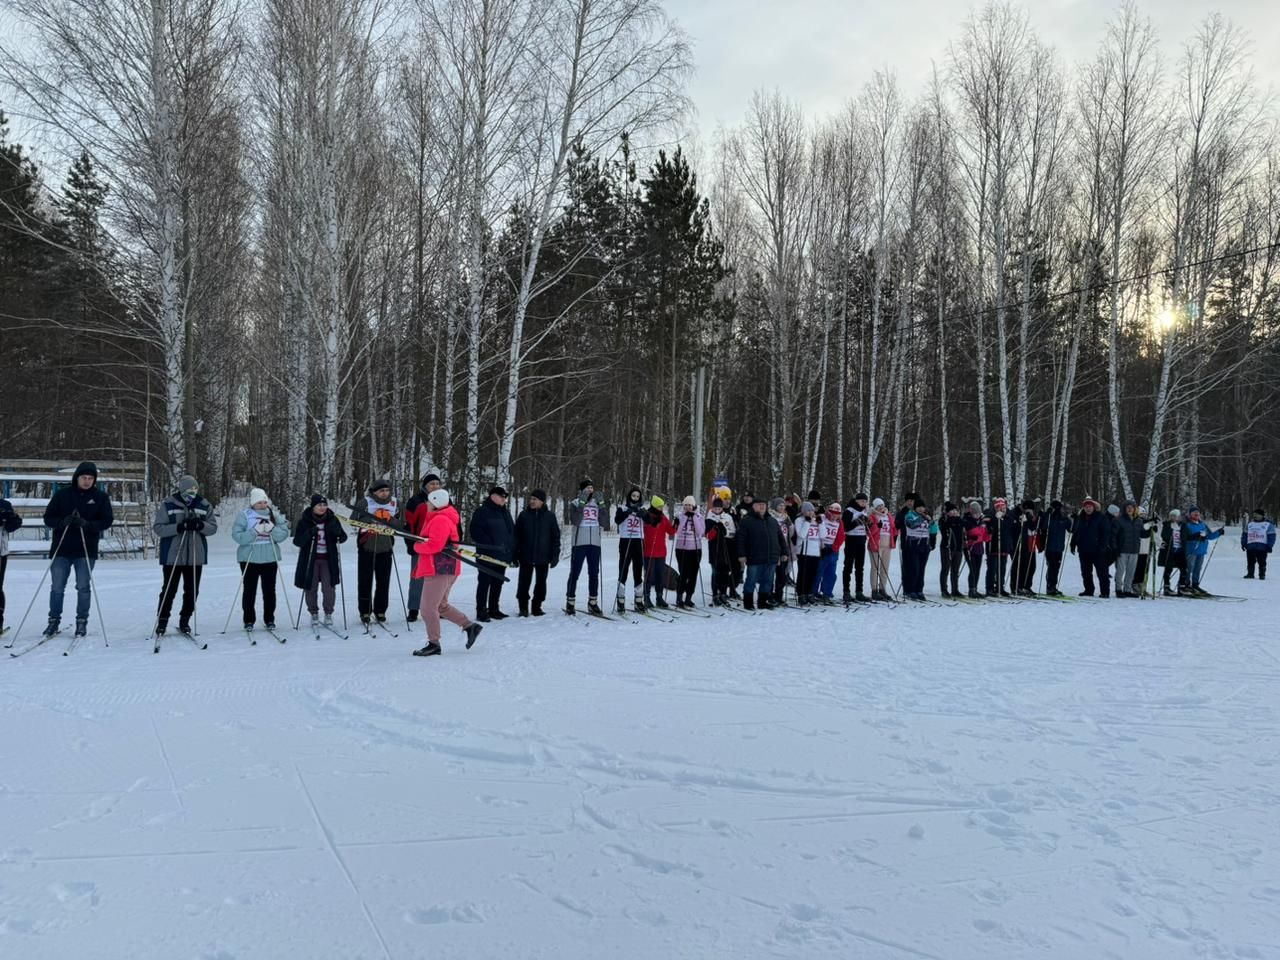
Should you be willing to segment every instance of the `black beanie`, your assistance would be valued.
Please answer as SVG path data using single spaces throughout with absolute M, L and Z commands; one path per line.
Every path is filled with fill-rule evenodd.
M 540 488 L 537 488 L 530 491 L 528 495 L 530 499 L 538 499 L 545 503 L 547 499 L 546 491 Z
M 90 475 L 96 480 L 98 476 L 98 471 L 95 464 L 89 461 L 85 461 L 78 466 L 73 476 L 73 482 L 77 480 L 81 476 L 86 475 Z
M 311 505 L 313 508 L 318 505 L 323 504 L 327 505 L 328 503 L 327 499 L 319 493 L 314 493 L 310 500 Z
M 391 489 L 391 484 L 389 480 L 382 479 L 374 482 L 369 488 L 368 492 L 370 496 L 376 494 L 379 490 L 386 489 Z
M 590 486 L 594 487 L 593 482 L 589 479 L 584 479 L 580 481 L 578 489 L 581 491 L 587 487 Z
M 439 476 L 433 473 L 429 473 L 421 478 L 421 486 L 425 487 L 432 482 L 442 482 Z

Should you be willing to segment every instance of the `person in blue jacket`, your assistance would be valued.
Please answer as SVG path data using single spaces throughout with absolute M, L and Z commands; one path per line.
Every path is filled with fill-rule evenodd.
M 1045 540 L 1046 582 L 1046 594 L 1053 596 L 1062 596 L 1059 585 L 1063 556 L 1067 549 L 1067 539 L 1072 529 L 1072 518 L 1066 513 L 1063 503 L 1059 500 L 1051 500 L 1050 509 L 1041 519 Z
M 1218 539 L 1224 531 L 1224 526 L 1212 532 L 1203 518 L 1198 506 L 1192 505 L 1188 510 L 1188 519 L 1184 526 L 1183 535 L 1185 546 L 1189 592 L 1202 594 L 1207 593 L 1199 586 L 1209 550 L 1209 542 Z
M 1250 521 L 1243 528 L 1241 534 L 1241 546 L 1246 555 L 1247 569 L 1245 579 L 1254 579 L 1256 568 L 1258 574 L 1257 579 L 1266 580 L 1267 555 L 1273 551 L 1276 539 L 1276 525 L 1267 519 L 1264 511 L 1260 508 L 1253 511 Z

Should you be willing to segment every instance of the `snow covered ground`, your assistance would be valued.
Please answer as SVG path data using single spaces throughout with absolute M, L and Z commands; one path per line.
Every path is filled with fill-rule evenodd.
M 1179 600 L 878 609 L 612 624 L 559 615 L 490 625 L 470 653 L 447 625 L 443 658 L 410 658 L 423 633 L 314 640 L 305 629 L 285 645 L 218 634 L 237 583 L 228 537 L 219 534 L 198 624 L 208 651 L 171 636 L 158 657 L 144 643 L 160 578 L 154 562 L 110 559 L 97 568 L 111 646 L 104 650 L 95 616 L 90 637 L 68 658 L 63 638 L 0 668 L 0 957 L 27 960 L 361 958 L 1004 958 L 1280 958 L 1280 654 L 1275 583 L 1242 582 L 1239 549 L 1225 540 L 1210 568 L 1207 587 L 1253 599 L 1243 604 Z M 6 585 L 12 624 L 27 606 L 44 564 L 14 560 Z M 348 548 L 347 601 L 354 617 L 354 557 Z M 555 608 L 568 571 L 552 571 Z M 455 593 L 471 609 L 470 576 Z M 39 629 L 43 597 L 25 635 Z

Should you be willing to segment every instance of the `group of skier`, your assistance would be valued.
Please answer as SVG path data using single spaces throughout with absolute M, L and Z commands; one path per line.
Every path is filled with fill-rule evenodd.
M 615 526 L 618 546 L 616 613 L 631 611 L 643 614 L 672 607 L 689 611 L 704 588 L 701 577 L 705 549 L 712 606 L 768 610 L 785 604 L 789 586 L 798 605 L 833 604 L 838 580 L 845 604 L 896 600 L 923 601 L 928 558 L 938 551 L 940 593 L 961 602 L 1036 595 L 1037 558 L 1043 558 L 1042 595 L 1060 599 L 1061 566 L 1068 551 L 1079 559 L 1084 595 L 1118 598 L 1142 596 L 1154 588 L 1154 556 L 1165 595 L 1204 595 L 1200 585 L 1210 548 L 1225 528 L 1211 529 L 1196 506 L 1158 518 L 1133 501 L 1106 508 L 1089 496 L 1073 512 L 1056 499 L 1044 510 L 1039 500 L 946 501 L 937 516 L 919 493 L 908 493 L 893 513 L 884 500 L 859 493 L 845 503 L 827 502 L 818 491 L 764 500 L 745 492 L 735 505 L 728 488 L 715 488 L 702 505 L 689 495 L 670 514 L 663 498 L 632 486 L 609 514 L 590 479 L 583 479 L 568 506 L 569 560 L 565 613 L 575 615 L 578 583 L 586 570 L 588 614 L 609 616 L 601 607 L 603 534 Z M 517 568 L 518 616 L 544 616 L 548 573 L 562 558 L 561 530 L 545 490 L 531 490 L 513 520 L 506 489 L 495 485 L 469 518 L 470 547 L 464 547 L 462 520 L 439 476 L 428 473 L 402 511 L 388 480 L 378 480 L 341 518 L 317 492 L 292 526 L 263 490 L 255 487 L 231 525 L 240 569 L 240 602 L 244 630 L 255 629 L 260 593 L 263 628 L 277 636 L 275 620 L 282 542 L 290 539 L 299 549 L 294 578 L 315 630 L 332 629 L 342 577 L 339 550 L 354 530 L 357 554 L 357 606 L 364 629 L 386 628 L 398 538 L 412 556 L 406 619 L 424 619 L 429 642 L 414 655 L 440 654 L 444 619 L 463 629 L 469 649 L 485 623 L 507 617 L 499 606 L 508 568 Z M 73 570 L 77 576 L 76 637 L 85 635 L 100 535 L 113 524 L 111 504 L 97 486 L 97 469 L 86 461 L 48 503 L 43 521 L 51 530 L 51 593 L 46 638 L 59 633 L 65 588 Z M 183 589 L 177 631 L 191 637 L 203 566 L 209 562 L 208 538 L 217 532 L 217 515 L 190 475 L 156 509 L 154 524 L 163 576 L 154 630 L 157 637 L 166 633 L 179 588 Z M 1265 579 L 1267 556 L 1275 546 L 1276 526 L 1259 508 L 1241 528 L 1249 578 Z M 462 613 L 448 599 L 463 562 L 478 568 L 474 618 Z M 23 523 L 7 502 L 0 499 L 0 628 L 3 624 L 3 583 L 9 535 Z M 900 587 L 895 588 L 889 561 L 898 550 Z

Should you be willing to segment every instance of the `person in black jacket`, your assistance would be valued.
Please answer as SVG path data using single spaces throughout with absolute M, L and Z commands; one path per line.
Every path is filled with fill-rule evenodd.
M 988 531 L 987 551 L 986 596 L 1011 596 L 1011 592 L 1006 589 L 1005 581 L 1009 568 L 1010 558 L 1019 544 L 1020 522 L 1009 513 L 1006 497 L 996 497 L 993 502 L 992 509 L 985 514 L 984 521 Z
M 1024 500 L 1015 519 L 1018 541 L 1014 549 L 1014 568 L 1012 574 L 1012 584 L 1017 593 L 1024 596 L 1034 596 L 1034 579 L 1036 568 L 1036 553 L 1044 551 L 1044 530 L 1041 517 L 1034 501 Z
M 1051 596 L 1061 596 L 1062 592 L 1058 588 L 1063 557 L 1067 547 L 1067 539 L 1072 529 L 1072 518 L 1067 514 L 1061 501 L 1056 499 L 1051 501 L 1048 513 L 1042 516 L 1042 522 L 1045 546 L 1046 576 L 1046 593 Z
M 904 495 L 902 504 L 895 515 L 895 523 L 900 539 L 904 534 L 907 513 L 913 510 L 920 496 L 917 492 L 909 492 Z M 900 550 L 900 580 L 907 575 L 909 561 L 905 551 Z
M 341 581 L 341 566 L 338 546 L 348 539 L 338 517 L 329 508 L 327 498 L 316 492 L 311 498 L 311 506 L 303 512 L 295 527 L 293 542 L 300 549 L 295 574 L 295 586 L 304 592 L 304 601 L 311 616 L 313 628 L 320 624 L 320 599 L 317 594 L 323 593 L 324 625 L 332 628 L 335 605 L 335 589 Z
M 777 523 L 767 512 L 768 504 L 763 499 L 752 502 L 752 511 L 739 522 L 735 540 L 740 566 L 745 573 L 744 582 L 743 605 L 746 609 L 755 609 L 757 590 L 760 609 L 773 609 L 771 597 L 775 570 L 783 549 L 782 536 Z
M 942 596 L 960 596 L 959 576 L 966 552 L 966 527 L 957 504 L 947 500 L 944 505 L 943 517 L 939 526 L 940 556 L 942 563 L 940 575 L 940 587 Z
M 49 620 L 45 635 L 51 636 L 58 630 L 61 619 L 65 589 L 71 570 L 75 569 L 77 594 L 76 635 L 83 636 L 86 631 L 91 601 L 91 569 L 96 564 L 100 535 L 113 525 L 113 512 L 108 496 L 97 487 L 97 470 L 95 464 L 86 461 L 80 464 L 74 473 L 71 485 L 58 490 L 49 501 L 44 514 L 44 524 L 53 530 Z
M 640 488 L 632 485 L 623 501 L 615 507 L 614 524 L 618 533 L 619 561 L 616 600 L 617 612 L 625 612 L 625 588 L 629 574 L 633 583 L 633 602 L 636 610 L 642 611 L 644 607 L 642 584 L 644 568 L 643 538 L 644 515 L 647 508 Z
M 8 500 L 0 498 L 0 635 L 5 632 L 4 622 L 5 602 L 3 587 L 9 551 L 9 534 L 13 533 L 23 525 L 23 519 L 16 513 Z
M 548 571 L 559 563 L 561 548 L 561 536 L 558 523 L 553 513 L 546 505 L 546 492 L 535 488 L 529 493 L 525 508 L 521 511 L 514 524 L 514 557 L 519 566 L 517 597 L 520 617 L 545 615 L 542 606 L 545 599 Z M 533 587 L 531 608 L 529 587 L 532 581 Z
M 489 492 L 489 496 L 473 513 L 470 524 L 471 538 L 477 552 L 506 563 L 512 562 L 515 552 L 515 528 L 510 512 L 507 507 L 508 493 L 502 486 L 494 486 Z M 476 599 L 477 620 L 481 622 L 505 619 L 506 615 L 498 608 L 503 581 L 502 572 L 482 564 L 478 568 Z
M 1110 581 L 1108 553 L 1113 545 L 1113 533 L 1114 525 L 1109 517 L 1101 513 L 1098 501 L 1087 497 L 1073 522 L 1070 549 L 1079 559 L 1084 588 L 1080 596 L 1094 596 L 1096 574 L 1101 597 L 1106 598 L 1110 596 Z

